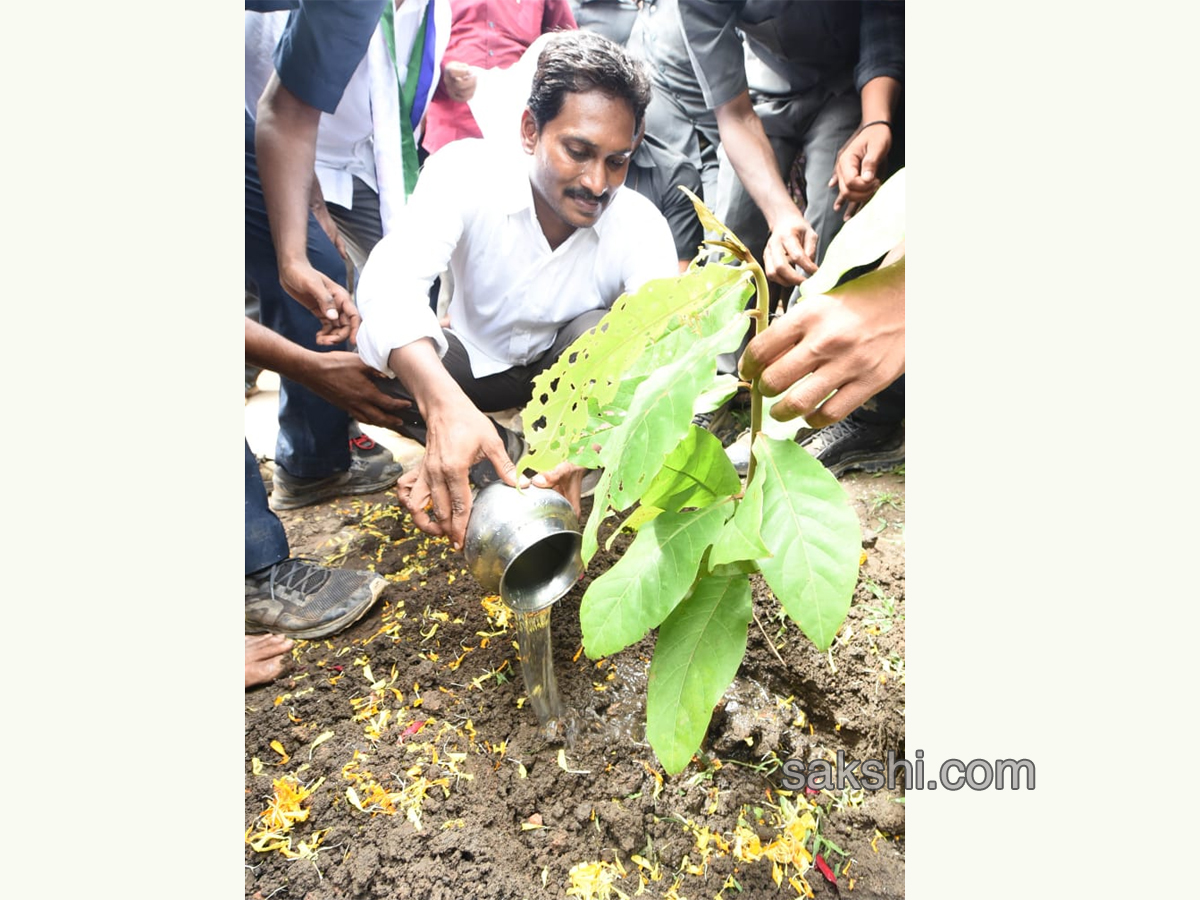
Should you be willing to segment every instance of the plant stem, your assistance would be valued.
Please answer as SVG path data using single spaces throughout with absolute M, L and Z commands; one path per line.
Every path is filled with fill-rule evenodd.
M 751 258 L 749 264 L 755 281 L 756 297 L 756 308 L 754 316 L 754 335 L 756 336 L 768 327 L 769 307 L 769 297 L 765 273 L 759 264 Z M 751 385 L 750 458 L 746 478 L 746 484 L 750 483 L 754 476 L 756 465 L 753 449 L 754 443 L 762 426 L 763 402 L 759 378 L 755 378 Z

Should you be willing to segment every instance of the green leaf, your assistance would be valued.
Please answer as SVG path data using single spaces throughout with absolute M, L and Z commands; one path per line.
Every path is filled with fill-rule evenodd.
M 585 566 L 589 563 L 598 549 L 598 531 L 600 523 L 610 514 L 607 500 L 611 471 L 603 470 L 593 495 L 593 507 L 584 527 L 581 550 L 581 556 Z
M 770 437 L 782 440 L 792 440 L 801 428 L 806 427 L 805 419 L 796 415 L 787 420 L 781 420 L 774 417 L 773 406 L 787 394 L 785 393 L 772 397 L 763 397 L 762 433 Z
M 800 285 L 800 298 L 831 291 L 845 272 L 878 259 L 899 244 L 905 237 L 905 169 L 902 168 L 888 179 L 862 209 L 846 222 L 831 242 L 817 271 Z
M 647 374 L 658 366 L 641 359 L 659 360 L 685 342 L 694 341 L 696 329 L 709 328 L 709 332 L 727 322 L 729 307 L 741 309 L 754 289 L 746 268 L 709 264 L 676 277 L 649 281 L 632 294 L 621 295 L 596 328 L 574 341 L 555 363 L 534 379 L 532 398 L 522 414 L 527 423 L 538 423 L 527 431 L 529 450 L 517 466 L 545 471 L 570 458 L 574 446 L 590 441 L 589 426 L 595 427 L 594 417 L 611 408 L 622 382 L 638 376 L 639 361 L 643 367 L 640 374 Z
M 737 236 L 718 220 L 712 212 L 697 195 L 683 185 L 679 185 L 679 189 L 685 193 L 691 200 L 701 222 L 707 232 L 721 236 L 722 240 L 727 241 L 731 248 L 737 252 L 741 259 L 747 259 L 752 258 L 750 252 Z
M 770 556 L 771 552 L 763 542 L 761 531 L 763 504 L 763 479 L 755 477 L 746 487 L 742 500 L 738 502 L 736 512 L 725 525 L 713 548 L 709 561 L 710 568 L 744 560 L 756 560 Z
M 606 542 L 605 549 L 610 550 L 615 540 L 621 532 L 626 531 L 637 533 L 643 525 L 661 514 L 663 510 L 652 506 L 641 504 L 622 522 L 620 527 L 613 531 Z
M 718 439 L 708 431 L 692 425 L 684 438 L 668 456 L 665 462 L 640 499 L 643 504 L 669 511 L 677 511 L 683 508 L 706 506 L 741 490 L 741 481 Z
M 744 574 L 729 578 L 703 578 L 662 624 L 658 634 L 647 687 L 647 738 L 667 773 L 674 774 L 682 771 L 700 746 L 711 719 L 713 709 L 733 679 L 746 649 L 748 625 L 752 617 L 751 588 Z
M 580 618 L 584 647 L 589 657 L 596 658 L 616 652 L 641 639 L 650 629 L 659 625 L 689 591 L 700 567 L 705 552 L 719 533 L 733 505 L 722 503 L 701 510 L 661 514 L 643 527 L 620 560 L 610 569 L 592 582 L 581 601 Z
M 762 479 L 763 507 L 761 537 L 773 556 L 758 561 L 764 578 L 789 615 L 820 650 L 829 648 L 848 612 L 857 576 L 862 541 L 858 519 L 843 488 L 824 466 L 793 441 L 783 441 L 762 437 L 753 444 L 757 463 L 755 480 Z
M 731 563 L 713 566 L 708 566 L 708 575 L 714 577 L 727 577 L 735 575 L 745 576 L 760 572 L 758 564 L 755 560 L 740 560 Z
M 660 367 L 638 387 L 629 410 L 621 424 L 609 433 L 600 453 L 603 464 L 614 473 L 603 501 L 618 510 L 626 509 L 641 497 L 672 451 L 688 431 L 691 423 L 694 397 L 715 372 L 717 355 L 737 347 L 746 328 L 745 318 L 736 317 L 727 321 L 722 329 L 701 340 L 693 340 L 678 354 L 672 365 Z
M 693 409 L 694 414 L 704 413 L 715 410 L 736 394 L 739 380 L 734 374 L 718 374 L 708 388 L 697 397 Z

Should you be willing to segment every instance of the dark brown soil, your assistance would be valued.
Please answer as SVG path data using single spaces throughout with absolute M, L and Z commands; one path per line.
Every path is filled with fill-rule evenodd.
M 716 711 L 701 753 L 680 775 L 666 777 L 642 735 L 645 680 L 653 637 L 611 658 L 594 662 L 582 654 L 577 607 L 587 583 L 615 561 L 601 550 L 578 586 L 555 607 L 551 625 L 560 695 L 590 726 L 560 742 L 546 739 L 527 703 L 514 648 L 515 628 L 497 598 L 486 598 L 456 552 L 415 530 L 388 493 L 282 513 L 293 549 L 341 566 L 373 567 L 394 582 L 359 624 L 331 639 L 297 644 L 288 675 L 245 694 L 245 823 L 249 839 L 257 840 L 275 778 L 316 789 L 299 805 L 308 815 L 280 836 L 292 855 L 246 846 L 245 896 L 256 898 L 560 898 L 565 896 L 683 898 L 795 896 L 893 898 L 904 896 L 904 809 L 900 792 L 826 792 L 801 796 L 780 791 L 782 760 L 830 758 L 839 750 L 858 760 L 904 751 L 904 479 L 901 471 L 876 476 L 853 474 L 843 480 L 861 515 L 866 556 L 850 616 L 830 654 L 816 652 L 758 581 L 747 653 L 735 682 Z M 806 864 L 781 866 L 747 852 L 751 832 L 763 847 L 787 848 L 785 808 L 814 816 L 836 884 Z

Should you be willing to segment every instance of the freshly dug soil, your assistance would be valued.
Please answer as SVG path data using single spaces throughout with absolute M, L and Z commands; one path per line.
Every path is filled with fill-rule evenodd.
M 898 898 L 904 896 L 904 812 L 902 792 L 780 792 L 781 761 L 829 759 L 841 749 L 847 759 L 881 759 L 904 752 L 904 477 L 895 472 L 843 478 L 861 516 L 866 557 L 849 617 L 831 652 L 818 653 L 781 611 L 765 584 L 756 579 L 748 651 L 735 681 L 716 710 L 701 752 L 681 774 L 666 777 L 644 737 L 644 690 L 654 635 L 608 660 L 589 660 L 582 652 L 577 608 L 588 583 L 614 563 L 626 538 L 593 559 L 583 580 L 554 608 L 551 627 L 559 693 L 583 727 L 547 737 L 530 708 L 517 664 L 513 616 L 475 583 L 460 553 L 414 529 L 390 492 L 282 513 L 294 554 L 311 554 L 332 565 L 375 569 L 393 582 L 359 624 L 327 640 L 298 643 L 282 679 L 245 693 L 246 896 L 253 898 L 534 898 L 643 896 L 653 898 L 816 897 Z M 289 828 L 265 837 L 262 817 L 279 789 L 308 787 Z M 785 857 L 801 839 L 811 852 L 815 826 L 833 883 L 802 856 Z

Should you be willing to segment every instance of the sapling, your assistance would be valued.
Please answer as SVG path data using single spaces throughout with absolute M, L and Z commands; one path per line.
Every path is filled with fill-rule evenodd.
M 565 461 L 603 470 L 583 536 L 584 563 L 597 553 L 599 525 L 609 516 L 624 516 L 619 527 L 637 533 L 619 561 L 592 582 L 581 601 L 580 614 L 585 652 L 592 658 L 614 654 L 658 629 L 647 689 L 647 738 L 668 773 L 681 772 L 701 745 L 714 708 L 733 679 L 745 653 L 752 612 L 750 575 L 759 572 L 784 610 L 819 650 L 829 649 L 848 612 L 858 572 L 862 540 L 857 517 L 837 479 L 792 439 L 796 424 L 771 423 L 757 382 L 750 384 L 751 462 L 744 484 L 715 436 L 691 423 L 695 414 L 712 410 L 738 390 L 736 378 L 716 373 L 717 355 L 737 351 L 751 322 L 764 329 L 768 313 L 765 274 L 745 246 L 689 191 L 710 239 L 683 275 L 649 282 L 617 300 L 598 327 L 574 342 L 557 362 L 534 380 L 533 398 L 524 412 L 530 448 L 518 467 L 545 471 Z M 830 244 L 821 268 L 801 287 L 801 298 L 832 289 L 845 271 L 882 256 L 903 239 L 903 172 L 888 181 Z

